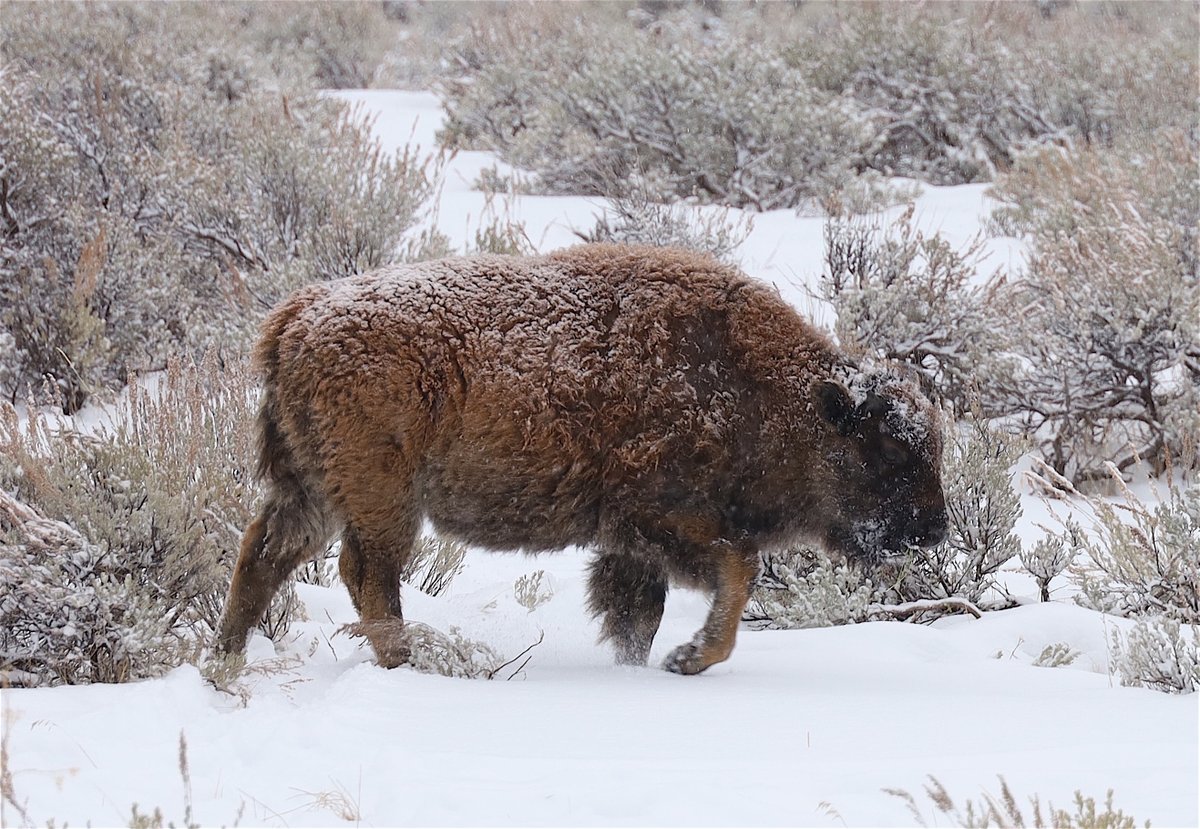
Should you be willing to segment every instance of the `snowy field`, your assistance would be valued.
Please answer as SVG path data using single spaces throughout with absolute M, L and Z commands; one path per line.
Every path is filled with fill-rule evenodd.
M 446 631 L 452 626 L 511 658 L 540 639 L 522 670 L 506 669 L 496 681 L 452 679 L 375 667 L 359 643 L 335 632 L 355 617 L 344 589 L 299 586 L 308 616 L 278 649 L 261 635 L 253 639 L 240 695 L 217 691 L 190 665 L 154 682 L 5 691 L 3 722 L 12 787 L 33 825 L 128 825 L 133 804 L 177 824 L 258 826 L 403 825 L 915 825 L 906 804 L 883 788 L 912 791 L 931 825 L 947 823 L 922 793 L 927 776 L 934 775 L 960 804 L 998 789 L 1001 774 L 1021 801 L 1033 793 L 1066 809 L 1077 790 L 1100 801 L 1113 788 L 1115 807 L 1155 826 L 1198 826 L 1197 698 L 1122 687 L 1108 669 L 1108 640 L 1128 623 L 1073 606 L 1064 580 L 1050 604 L 1035 604 L 1033 582 L 1009 573 L 1009 588 L 1031 602 L 1014 610 L 942 620 L 930 626 L 880 622 L 821 630 L 742 632 L 732 659 L 696 677 L 614 666 L 584 608 L 583 553 L 533 558 L 470 553 L 464 571 L 438 599 L 407 589 L 405 615 Z M 822 220 L 780 211 L 759 215 L 741 254 L 747 272 L 775 283 L 798 308 L 822 316 L 809 292 L 822 265 Z M 518 197 L 506 209 L 542 251 L 572 244 L 592 224 L 600 203 L 582 198 Z M 390 146 L 413 141 L 431 149 L 442 115 L 432 95 L 373 91 L 346 94 L 379 114 L 377 129 Z M 437 222 L 460 248 L 488 218 L 485 196 L 470 189 L 480 170 L 496 163 L 487 153 L 462 153 L 449 165 Z M 982 185 L 925 189 L 917 205 L 917 224 L 960 244 L 976 234 L 988 209 Z M 672 592 L 651 662 L 691 636 L 707 612 L 700 595 Z M 516 579 L 544 569 L 552 595 L 530 612 L 513 597 Z M 1047 506 L 1026 491 L 1020 533 L 1028 544 L 1050 520 Z M 1034 667 L 1044 646 L 1061 642 L 1082 653 L 1070 667 Z M 1021 254 L 1014 240 L 991 239 L 984 270 L 1013 265 Z M 180 736 L 186 741 L 186 769 L 180 769 Z M 9 808 L 4 825 L 21 823 Z

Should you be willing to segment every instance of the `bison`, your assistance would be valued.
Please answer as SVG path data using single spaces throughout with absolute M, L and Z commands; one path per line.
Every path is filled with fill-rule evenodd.
M 286 576 L 341 534 L 339 570 L 380 664 L 393 667 L 409 657 L 401 631 L 400 577 L 423 520 L 468 544 L 499 550 L 550 551 L 573 545 L 590 548 L 589 605 L 621 663 L 645 665 L 672 583 L 710 592 L 712 607 L 702 629 L 666 657 L 666 669 L 692 675 L 728 658 L 763 550 L 806 539 L 868 563 L 913 545 L 935 545 L 947 531 L 940 476 L 941 434 L 935 411 L 915 384 L 891 370 L 861 370 L 769 287 L 705 255 L 674 249 L 592 243 L 539 257 L 478 256 L 407 265 L 301 288 L 266 319 L 255 356 L 266 388 L 259 417 L 260 474 L 267 484 L 266 504 L 245 534 L 218 634 L 218 650 L 236 654 Z

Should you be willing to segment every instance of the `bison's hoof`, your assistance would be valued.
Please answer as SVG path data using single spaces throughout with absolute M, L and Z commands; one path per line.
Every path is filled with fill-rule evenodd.
M 673 649 L 665 660 L 663 666 L 667 670 L 675 673 L 689 675 L 699 673 L 709 666 L 703 659 L 701 648 L 695 642 L 690 642 Z

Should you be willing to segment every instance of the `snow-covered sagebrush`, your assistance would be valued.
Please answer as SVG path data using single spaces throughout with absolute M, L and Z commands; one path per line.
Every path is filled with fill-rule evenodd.
M 727 208 L 701 215 L 680 205 L 655 202 L 642 187 L 623 192 L 618 187 L 609 195 L 607 208 L 597 219 L 595 227 L 583 236 L 588 241 L 677 247 L 707 253 L 728 264 L 737 264 L 737 251 L 752 230 L 753 222 L 749 214 L 733 217 Z
M 1187 625 L 1167 616 L 1139 620 L 1125 637 L 1115 633 L 1112 644 L 1113 665 L 1123 685 L 1149 688 L 1170 693 L 1192 693 L 1200 689 L 1200 629 L 1195 624 Z
M 773 4 L 767 9 L 730 4 L 721 7 L 640 9 L 623 21 L 608 8 L 483 20 L 458 44 L 442 87 L 450 117 L 446 137 L 452 144 L 496 151 L 511 163 L 537 173 L 536 186 L 558 193 L 601 193 L 606 177 L 648 186 L 657 199 L 688 198 L 757 210 L 864 201 L 885 206 L 895 194 L 860 175 L 909 176 L 938 185 L 990 180 L 1029 147 L 1123 140 L 1162 128 L 1184 128 L 1196 113 L 1196 98 L 1182 93 L 1196 67 L 1186 11 L 1108 14 L 1080 7 L 1062 15 L 1087 36 L 1063 38 L 1027 5 L 996 13 L 995 8 L 937 4 L 884 9 L 870 5 Z
M 744 44 L 717 33 L 699 39 L 681 28 L 642 30 L 596 26 L 581 18 L 555 38 L 513 41 L 504 33 L 478 33 L 462 75 L 446 83 L 450 113 L 447 140 L 481 145 L 500 151 L 509 162 L 537 172 L 537 186 L 552 193 L 604 193 L 614 180 L 634 183 L 659 200 L 693 196 L 702 201 L 761 210 L 792 206 L 834 190 L 853 176 L 846 159 L 869 140 L 864 119 L 837 94 L 816 89 L 780 56 L 743 48 Z
M 192 651 L 173 629 L 171 602 L 162 593 L 138 585 L 138 577 L 120 564 L 121 552 L 102 549 L 64 522 L 52 520 L 0 488 L 0 683 L 8 687 L 63 683 L 118 682 L 159 674 L 184 660 Z
M 855 351 L 906 363 L 919 370 L 936 396 L 963 413 L 979 400 L 982 364 L 990 357 L 995 338 L 988 302 L 996 286 L 979 287 L 972 283 L 981 252 L 978 240 L 963 250 L 957 250 L 937 234 L 927 235 L 914 225 L 912 205 L 887 229 L 863 220 L 836 220 L 825 225 L 825 266 L 821 276 L 821 293 L 838 314 L 835 328 L 841 343 Z
M 1021 454 L 1022 444 L 976 419 L 968 419 L 947 432 L 948 437 L 943 466 L 943 477 L 950 531 L 944 543 L 928 550 L 914 549 L 899 569 L 899 579 L 893 588 L 901 601 L 958 597 L 973 602 L 983 599 L 990 589 L 996 587 L 995 575 L 1001 566 L 1020 554 L 1021 544 L 1013 529 L 1021 513 L 1020 500 L 1012 484 L 1011 468 Z
M 255 74 L 255 59 L 235 38 L 217 43 L 215 33 L 190 15 L 162 16 L 131 6 L 119 14 L 89 16 L 81 6 L 11 8 L 0 39 L 0 153 L 4 186 L 0 188 L 0 332 L 13 346 L 0 351 L 2 394 L 11 398 L 46 380 L 56 387 L 68 412 L 76 410 L 93 391 L 125 382 L 128 371 L 160 368 L 179 349 L 197 355 L 209 346 L 238 353 L 245 345 L 259 316 L 286 292 L 307 281 L 354 273 L 396 259 L 401 241 L 432 188 L 416 157 L 384 155 L 362 118 L 300 86 L 279 94 L 277 80 Z M 173 49 L 162 49 L 136 32 L 161 26 L 171 33 Z
M 1124 616 L 1162 615 L 1186 624 L 1200 624 L 1200 483 L 1183 487 L 1174 487 L 1160 504 L 1150 506 L 1126 490 L 1123 503 L 1101 498 L 1091 498 L 1098 526 L 1097 531 L 1081 537 L 1081 547 L 1087 554 L 1073 570 L 1082 590 L 1080 601 L 1090 607 Z
M 158 674 L 176 665 L 205 640 L 220 613 L 233 556 L 258 494 L 250 463 L 250 426 L 256 394 L 246 367 L 232 364 L 223 368 L 211 358 L 199 366 L 173 365 L 156 383 L 130 385 L 127 398 L 90 435 L 36 410 L 21 424 L 12 408 L 0 412 L 0 486 L 7 506 L 0 527 L 0 570 L 4 640 L 0 653 L 0 669 L 20 672 L 23 683 L 121 681 Z M 267 630 L 278 636 L 285 632 L 295 608 L 287 590 L 267 616 Z
M 997 365 L 985 382 L 991 410 L 1016 416 L 1057 472 L 1076 482 L 1109 480 L 1108 462 L 1123 472 L 1142 460 L 1161 471 L 1169 465 L 1186 468 L 1196 463 L 1200 416 L 1200 289 L 1196 229 L 1200 220 L 1200 187 L 1194 174 L 1200 146 L 1180 135 L 1130 159 L 1114 152 L 1044 153 L 1028 158 L 996 188 L 1001 204 L 995 220 L 1010 232 L 1029 234 L 1032 250 L 1027 271 L 1011 281 L 995 308 L 1004 324 L 1004 348 L 1016 358 Z

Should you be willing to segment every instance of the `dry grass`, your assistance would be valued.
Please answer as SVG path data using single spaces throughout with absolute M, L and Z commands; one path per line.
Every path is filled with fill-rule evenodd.
M 1040 829 L 1134 829 L 1136 821 L 1119 810 L 1113 810 L 1113 791 L 1109 789 L 1099 812 L 1094 798 L 1084 796 L 1077 790 L 1074 797 L 1074 812 L 1056 808 L 1049 802 L 1044 809 L 1039 795 L 1028 796 L 1030 812 L 1026 815 L 1004 777 L 999 775 L 1000 789 L 998 796 L 984 790 L 979 802 L 969 799 L 960 807 L 942 783 L 930 774 L 925 790 L 925 795 L 939 813 L 948 817 L 954 825 L 971 829 L 989 827 L 1000 829 L 1023 829 L 1028 826 Z M 916 822 L 922 826 L 930 826 L 914 795 L 903 789 L 885 788 L 884 792 L 903 800 Z

